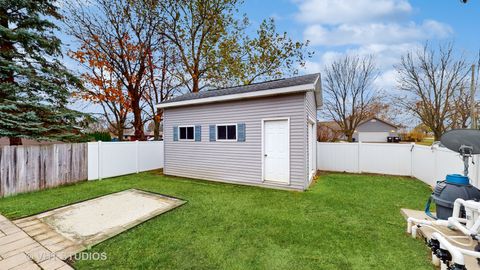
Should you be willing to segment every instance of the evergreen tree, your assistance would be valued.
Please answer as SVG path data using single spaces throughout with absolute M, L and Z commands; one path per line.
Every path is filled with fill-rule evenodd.
M 11 146 L 21 144 L 21 138 L 28 138 L 40 140 L 64 140 L 75 137 L 78 132 L 75 126 L 76 119 L 81 114 L 66 107 L 71 94 L 69 88 L 80 87 L 79 81 L 57 60 L 62 57 L 60 39 L 56 37 L 54 31 L 59 29 L 51 20 L 62 19 L 54 0 L 0 0 L 0 137 L 9 137 Z

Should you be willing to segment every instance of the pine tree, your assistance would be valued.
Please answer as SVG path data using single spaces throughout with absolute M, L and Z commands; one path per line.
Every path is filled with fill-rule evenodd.
M 9 137 L 11 146 L 21 144 L 21 138 L 28 138 L 40 140 L 64 140 L 75 137 L 78 132 L 75 126 L 76 119 L 81 114 L 66 107 L 71 95 L 70 91 L 71 87 L 80 87 L 79 80 L 68 71 L 59 61 L 62 56 L 60 39 L 56 37 L 54 31 L 59 28 L 51 21 L 62 19 L 54 0 L 0 0 L 0 137 Z

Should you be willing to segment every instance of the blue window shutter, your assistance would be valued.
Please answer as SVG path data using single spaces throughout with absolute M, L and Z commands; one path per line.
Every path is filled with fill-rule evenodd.
M 173 141 L 178 141 L 178 126 L 173 126 Z
M 245 123 L 238 123 L 237 126 L 238 141 L 241 142 L 245 142 L 246 140 L 246 127 Z
M 195 128 L 195 141 L 201 141 L 201 125 L 196 125 Z
M 212 143 L 212 141 L 216 141 L 216 125 L 210 125 L 209 128 L 209 139 Z

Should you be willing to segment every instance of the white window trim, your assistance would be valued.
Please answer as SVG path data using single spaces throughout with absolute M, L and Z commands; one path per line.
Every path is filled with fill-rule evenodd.
M 228 142 L 237 142 L 238 140 L 238 124 L 236 123 L 230 123 L 228 124 L 216 124 L 216 141 L 218 141 L 223 142 L 221 141 Z M 221 126 L 235 126 L 236 128 L 236 139 L 219 139 L 218 136 L 218 127 Z M 227 130 L 226 132 L 226 136 L 228 137 Z
M 195 125 L 181 125 L 183 126 L 178 126 L 178 141 L 195 141 Z M 189 127 L 193 127 L 193 139 L 181 139 L 180 136 L 180 128 L 187 128 Z

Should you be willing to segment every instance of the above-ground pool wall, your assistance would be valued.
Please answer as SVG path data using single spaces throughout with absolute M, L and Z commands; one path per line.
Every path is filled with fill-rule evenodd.
M 164 174 L 201 179 L 266 186 L 304 190 L 305 186 L 306 173 L 305 164 L 306 143 L 305 139 L 305 92 L 287 95 L 273 96 L 262 98 L 181 107 L 167 108 L 164 112 L 164 135 L 165 155 Z M 267 183 L 262 182 L 262 119 L 290 117 L 290 185 L 286 186 L 281 184 Z M 245 142 L 221 141 L 209 141 L 209 126 L 217 124 L 234 124 L 237 123 L 245 123 Z M 192 125 L 201 126 L 201 141 L 173 141 L 173 126 Z

